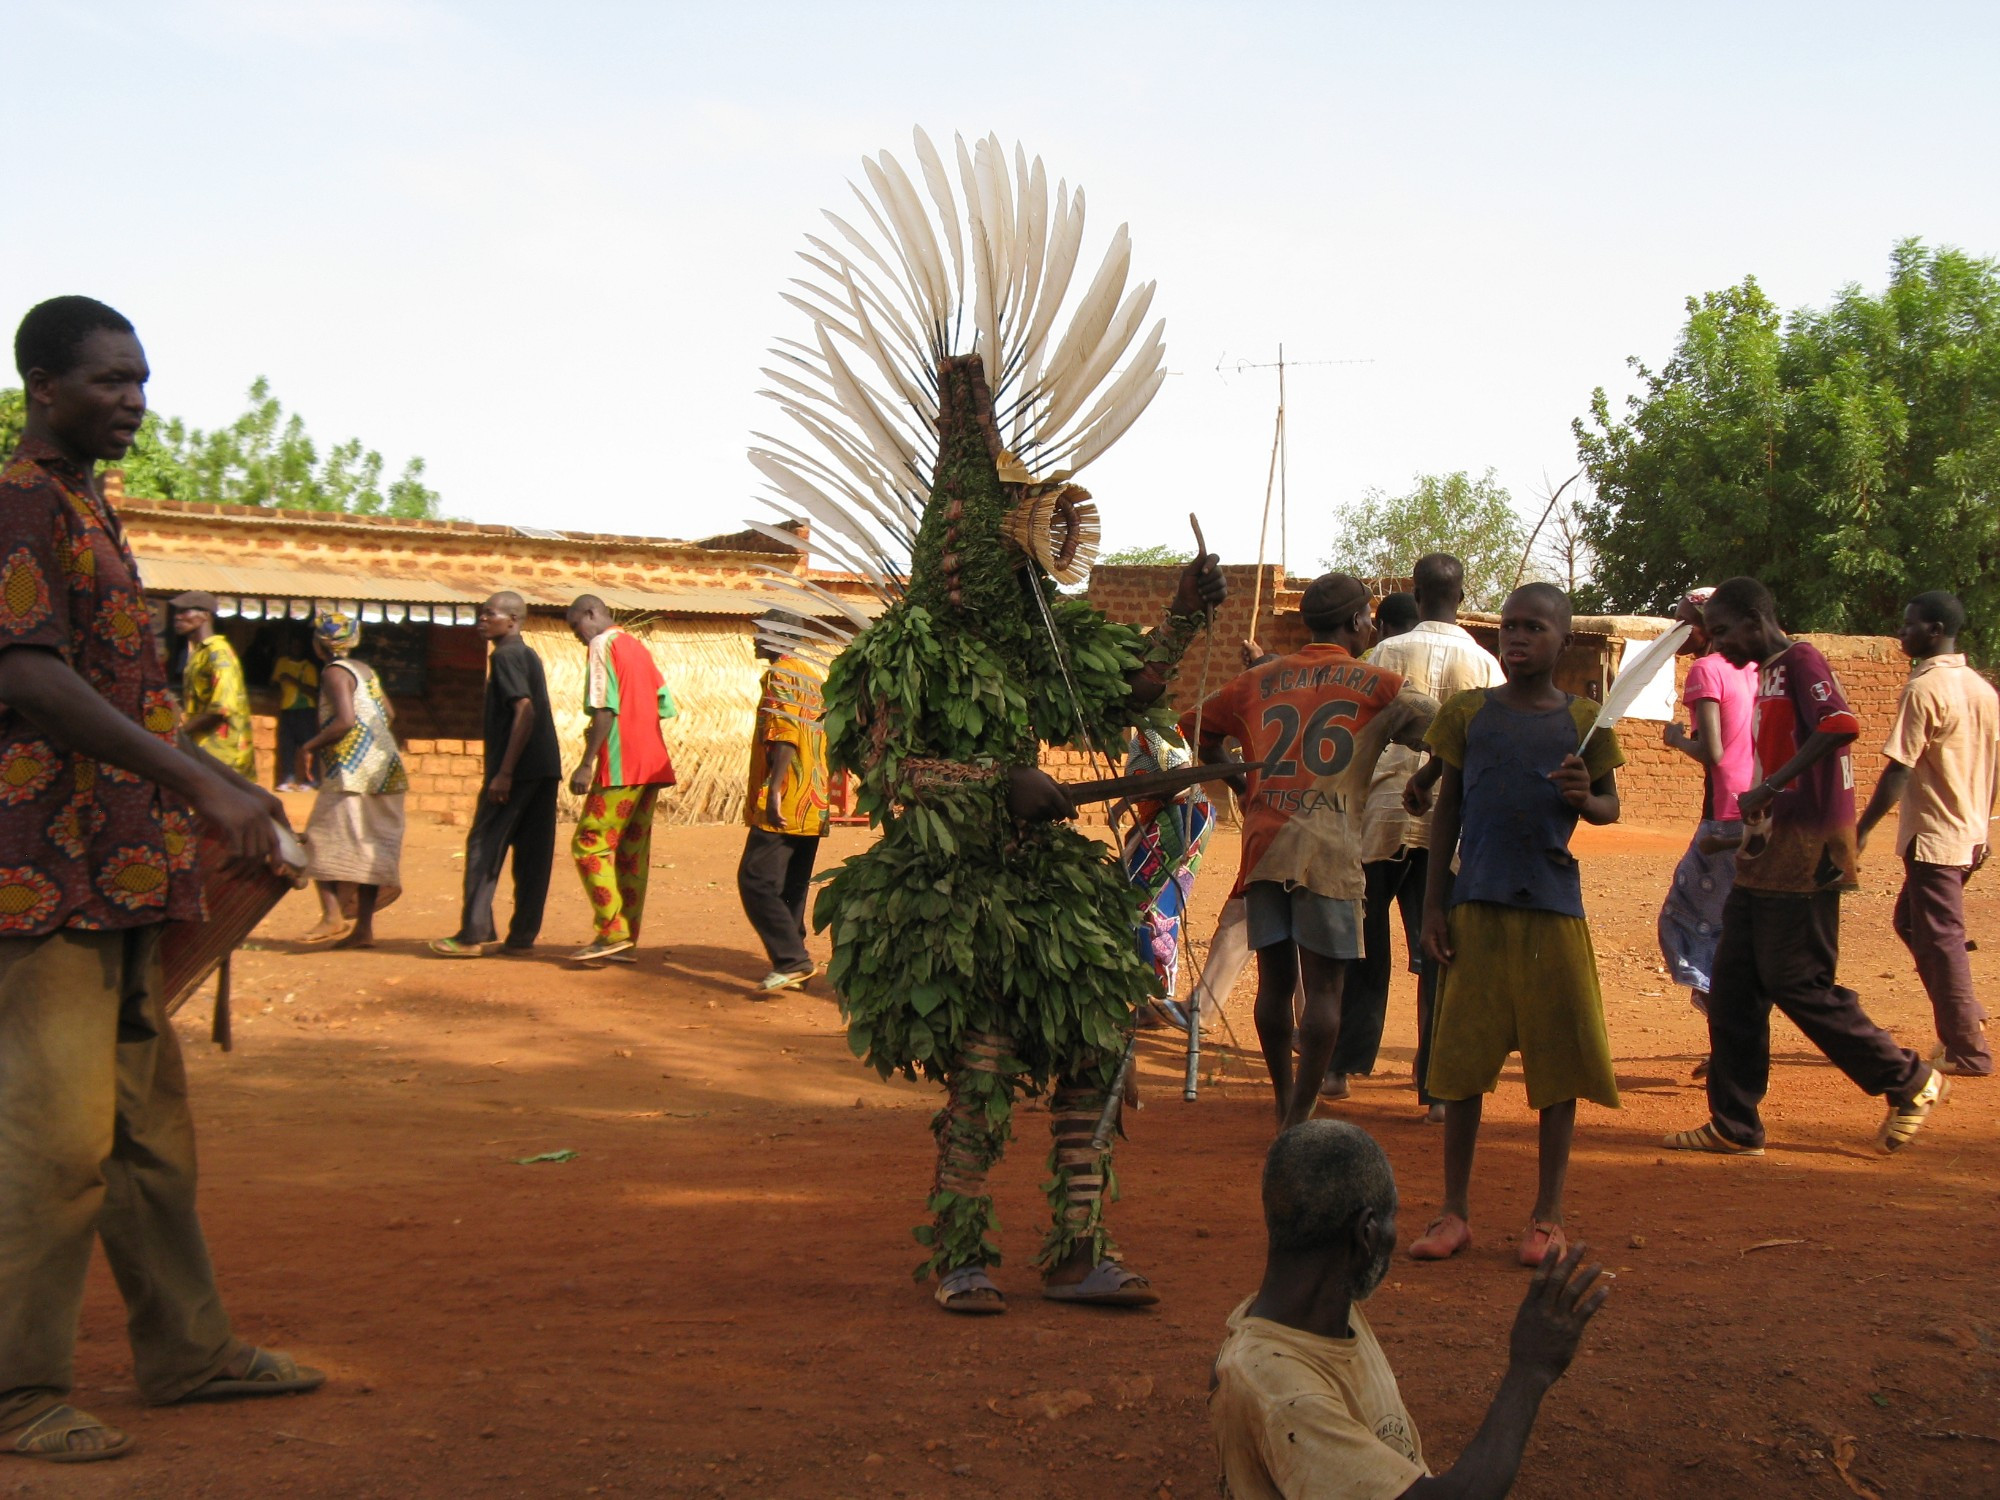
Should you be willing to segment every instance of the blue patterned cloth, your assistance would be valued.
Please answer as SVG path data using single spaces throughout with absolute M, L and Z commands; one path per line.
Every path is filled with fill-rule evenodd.
M 1138 804 L 1133 825 L 1123 840 L 1122 859 L 1128 881 L 1145 893 L 1147 903 L 1137 935 L 1138 952 L 1153 968 L 1167 998 L 1176 992 L 1183 920 L 1200 860 L 1214 823 L 1214 808 L 1198 786 L 1167 802 Z M 1190 765 L 1191 756 L 1179 738 L 1148 732 L 1131 737 L 1125 774 L 1141 774 Z
M 1721 935 L 1723 908 L 1734 882 L 1736 850 L 1732 848 L 1705 855 L 1699 846 L 1704 838 L 1736 835 L 1742 826 L 1737 820 L 1700 822 L 1689 846 L 1675 870 L 1671 886 L 1658 918 L 1658 935 L 1662 956 L 1675 983 L 1696 991 L 1698 998 L 1710 989 L 1715 956 Z

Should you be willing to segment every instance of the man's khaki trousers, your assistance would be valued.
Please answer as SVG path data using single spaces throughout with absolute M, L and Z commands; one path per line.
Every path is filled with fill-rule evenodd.
M 196 1211 L 196 1157 L 182 1056 L 163 1010 L 157 925 L 114 932 L 64 931 L 49 937 L 0 939 L 0 1431 L 21 1425 L 70 1393 L 74 1347 L 93 1237 L 100 1237 L 126 1305 L 138 1387 L 155 1404 L 176 1400 L 218 1372 L 239 1347 L 220 1301 Z

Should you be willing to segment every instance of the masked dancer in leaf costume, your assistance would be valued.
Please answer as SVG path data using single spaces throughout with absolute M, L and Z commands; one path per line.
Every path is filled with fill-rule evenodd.
M 778 517 L 808 519 L 812 533 L 752 522 L 765 535 L 867 578 L 884 605 L 877 619 L 788 572 L 772 571 L 792 615 L 835 624 L 774 625 L 784 649 L 829 660 L 825 725 L 832 760 L 857 778 L 858 804 L 882 831 L 877 844 L 835 872 L 815 905 L 815 924 L 834 936 L 831 970 L 854 1050 L 882 1075 L 919 1073 L 946 1086 L 929 1225 L 916 1230 L 940 1305 L 954 1312 L 999 1313 L 1005 1302 L 986 1269 L 1001 1262 L 986 1175 L 1006 1147 L 1015 1100 L 1052 1089 L 1051 1226 L 1040 1255 L 1045 1297 L 1130 1306 L 1157 1300 L 1146 1279 L 1123 1266 L 1103 1222 L 1115 1190 L 1108 1151 L 1092 1145 L 1140 1003 L 1159 989 L 1132 941 L 1140 903 L 1106 847 L 1066 826 L 1070 800 L 1036 765 L 1041 744 L 1119 748 L 1128 730 L 1169 727 L 1164 685 L 1224 589 L 1212 555 L 1189 564 L 1160 625 L 1147 635 L 1056 589 L 1081 580 L 1095 554 L 1096 512 L 1072 477 L 1126 431 L 1164 381 L 1162 322 L 1140 335 L 1155 286 L 1127 283 L 1131 243 L 1122 225 L 1082 296 L 1069 298 L 1084 231 L 1084 197 L 996 139 L 956 143 L 956 177 L 919 129 L 916 180 L 887 152 L 864 161 L 859 215 L 826 214 L 832 231 L 800 254 L 815 274 L 785 299 L 810 317 L 810 341 L 782 340 L 766 373 L 793 429 L 750 450 Z

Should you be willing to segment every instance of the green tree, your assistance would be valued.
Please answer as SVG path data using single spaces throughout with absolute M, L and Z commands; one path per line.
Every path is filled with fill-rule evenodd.
M 1457 555 L 1465 566 L 1466 603 L 1473 609 L 1495 609 L 1514 581 L 1526 541 L 1526 529 L 1514 509 L 1509 494 L 1490 469 L 1476 481 L 1463 472 L 1415 475 L 1411 490 L 1394 496 L 1372 487 L 1359 503 L 1345 508 L 1339 515 L 1340 537 L 1323 566 L 1368 578 L 1406 578 L 1418 557 L 1437 550 Z
M 20 441 L 25 421 L 25 397 L 20 388 L 0 388 L 0 462 L 4 462 Z
M 1164 544 L 1152 544 L 1126 548 L 1100 555 L 1095 562 L 1100 565 L 1181 566 L 1192 560 L 1192 552 L 1184 549 L 1175 549 Z
M 261 376 L 249 388 L 247 410 L 228 426 L 205 432 L 150 411 L 121 463 L 128 494 L 161 498 L 405 517 L 433 517 L 439 514 L 439 495 L 423 484 L 424 460 L 412 457 L 399 476 L 384 483 L 384 458 L 355 439 L 332 446 L 322 457 L 299 415 L 286 413 Z M 19 390 L 0 391 L 0 440 L 10 452 L 24 405 Z
M 1580 506 L 1585 537 L 1597 554 L 1597 579 L 1620 609 L 1664 612 L 1685 588 L 1740 573 L 1757 576 L 1774 590 L 1787 624 L 1805 630 L 1881 632 L 1893 629 L 1909 596 L 1928 589 L 1949 588 L 1964 597 L 1975 623 L 1975 643 L 2000 642 L 2000 511 L 2000 272 L 1994 262 L 1908 240 L 1894 248 L 1888 286 L 1878 297 L 1849 284 L 1825 307 L 1782 316 L 1753 279 L 1687 303 L 1688 319 L 1671 358 L 1657 374 L 1633 359 L 1643 387 L 1616 421 L 1601 387 L 1573 431 L 1596 494 Z

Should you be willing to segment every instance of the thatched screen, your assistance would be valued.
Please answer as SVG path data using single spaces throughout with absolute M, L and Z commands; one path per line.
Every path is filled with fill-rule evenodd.
M 661 797 L 657 822 L 682 824 L 736 821 L 742 816 L 761 667 L 754 654 L 751 622 L 728 616 L 620 621 L 622 627 L 647 645 L 675 699 L 680 713 L 664 729 L 679 782 Z M 583 741 L 585 652 L 560 617 L 534 614 L 524 624 L 523 637 L 543 661 L 566 770 L 574 769 Z M 564 817 L 574 818 L 577 801 L 565 788 L 561 796 Z

